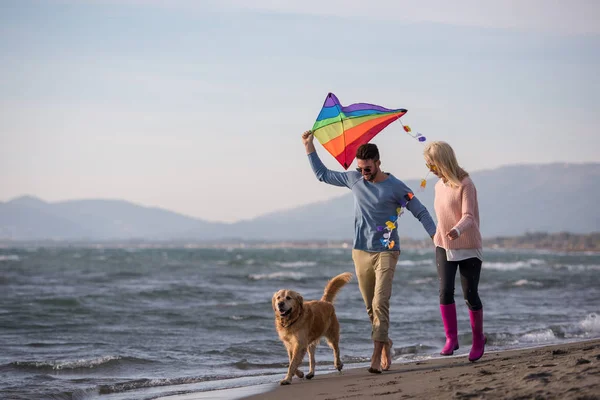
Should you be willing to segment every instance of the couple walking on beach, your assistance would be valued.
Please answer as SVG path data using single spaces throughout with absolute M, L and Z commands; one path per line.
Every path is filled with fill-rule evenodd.
M 357 166 L 356 171 L 339 172 L 327 169 L 318 157 L 313 143 L 314 135 L 310 130 L 301 135 L 310 164 L 318 180 L 332 185 L 350 188 L 355 198 L 355 227 L 352 254 L 359 286 L 372 326 L 371 338 L 374 346 L 369 373 L 379 373 L 390 368 L 392 360 L 392 342 L 389 336 L 389 302 L 392 292 L 392 283 L 397 262 L 400 255 L 399 236 L 396 228 L 399 216 L 406 208 L 420 222 L 435 244 L 437 269 L 440 286 L 439 294 L 441 315 L 446 335 L 446 342 L 440 354 L 450 355 L 459 348 L 456 309 L 454 299 L 454 283 L 457 270 L 460 270 L 463 293 L 469 310 L 472 332 L 472 346 L 469 356 L 469 361 L 475 361 L 482 357 L 486 340 L 483 331 L 483 312 L 478 290 L 482 261 L 482 243 L 479 228 L 479 216 L 476 189 L 467 172 L 459 166 L 452 148 L 446 142 L 432 142 L 425 148 L 424 156 L 428 169 L 440 179 L 436 184 L 434 206 L 438 223 L 437 228 L 427 209 L 404 183 L 391 174 L 382 171 L 379 152 L 376 145 L 368 143 L 359 147 L 356 152 Z

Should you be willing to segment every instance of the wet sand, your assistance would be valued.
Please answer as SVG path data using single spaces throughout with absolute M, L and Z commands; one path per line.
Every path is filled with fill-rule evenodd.
M 370 374 L 364 369 L 351 369 L 341 375 L 337 373 L 317 375 L 311 380 L 294 378 L 292 385 L 278 387 L 272 391 L 248 397 L 253 400 L 307 399 L 320 399 L 324 400 L 377 398 L 382 399 L 547 399 L 576 399 L 583 400 L 600 399 L 600 340 L 596 340 L 528 349 L 486 353 L 483 358 L 474 363 L 469 362 L 466 356 L 452 357 L 405 364 L 393 365 L 390 371 L 378 375 Z
M 360 399 L 375 398 L 384 400 L 389 399 L 553 399 L 600 400 L 600 339 L 549 346 L 498 352 L 487 352 L 482 359 L 474 363 L 469 362 L 466 355 L 455 356 L 410 363 L 392 365 L 390 370 L 379 375 L 368 373 L 366 368 L 347 369 L 341 374 L 336 372 L 320 373 L 318 367 L 312 380 L 294 378 L 293 384 L 280 387 L 277 383 L 283 376 L 274 378 L 273 384 L 269 384 L 165 397 L 162 399 L 169 400 L 242 399 L 255 400 L 279 400 L 283 399 L 306 400 L 318 399 L 323 400 Z

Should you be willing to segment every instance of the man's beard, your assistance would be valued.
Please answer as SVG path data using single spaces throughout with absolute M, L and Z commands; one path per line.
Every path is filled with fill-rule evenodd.
M 373 173 L 371 173 L 369 177 L 366 179 L 370 182 L 373 182 L 375 179 L 379 171 L 377 168 Z

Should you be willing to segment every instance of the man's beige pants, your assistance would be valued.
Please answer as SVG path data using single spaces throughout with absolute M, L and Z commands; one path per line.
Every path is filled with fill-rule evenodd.
M 399 251 L 379 252 L 370 252 L 353 249 L 352 254 L 359 286 L 368 314 L 372 324 L 372 340 L 384 342 L 388 342 L 389 318 L 389 301 L 391 296 L 393 279 L 396 266 L 400 253 Z

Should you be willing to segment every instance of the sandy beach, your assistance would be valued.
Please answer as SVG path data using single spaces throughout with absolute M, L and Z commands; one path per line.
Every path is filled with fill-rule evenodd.
M 465 356 L 445 358 L 405 364 L 393 365 L 390 371 L 375 376 L 362 369 L 352 369 L 341 374 L 335 373 L 315 376 L 312 380 L 302 380 L 295 378 L 292 385 L 279 387 L 269 392 L 247 397 L 253 400 L 265 400 L 286 398 L 295 399 L 320 399 L 324 400 L 376 398 L 381 399 L 574 399 L 585 400 L 600 399 L 600 339 L 581 342 L 518 350 L 486 353 L 482 359 L 475 363 L 470 363 Z
M 268 400 L 290 399 L 299 400 L 330 400 L 375 398 L 384 400 L 399 399 L 555 399 L 600 400 L 600 338 L 578 342 L 533 348 L 486 353 L 482 359 L 474 363 L 468 361 L 466 355 L 447 357 L 418 362 L 393 365 L 390 370 L 380 375 L 369 374 L 364 368 L 350 369 L 341 373 L 318 374 L 311 380 L 294 378 L 292 385 L 280 387 L 277 383 L 163 397 L 164 400 L 192 400 L 221 399 Z

